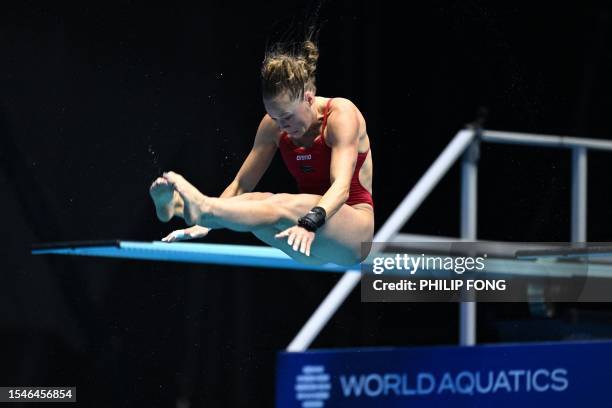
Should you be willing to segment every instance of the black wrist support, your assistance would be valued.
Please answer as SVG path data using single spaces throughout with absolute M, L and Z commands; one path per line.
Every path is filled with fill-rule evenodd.
M 312 208 L 305 216 L 299 218 L 297 225 L 309 231 L 314 232 L 319 228 L 325 224 L 326 216 L 326 211 L 321 207 L 316 207 Z

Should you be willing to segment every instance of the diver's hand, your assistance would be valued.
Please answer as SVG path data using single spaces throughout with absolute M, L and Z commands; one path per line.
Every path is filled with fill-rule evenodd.
M 207 235 L 211 229 L 201 226 L 195 225 L 185 229 L 176 230 L 171 233 L 162 239 L 162 241 L 167 242 L 183 241 L 186 240 L 201 238 Z
M 315 233 L 307 230 L 302 227 L 296 225 L 285 230 L 275 235 L 275 239 L 282 239 L 287 237 L 287 244 L 292 247 L 293 251 L 298 251 L 307 256 L 310 256 L 310 250 L 313 242 L 315 238 Z

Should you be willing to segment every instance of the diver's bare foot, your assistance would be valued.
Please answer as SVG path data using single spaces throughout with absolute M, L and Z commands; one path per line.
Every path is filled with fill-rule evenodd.
M 174 186 L 162 177 L 158 177 L 152 184 L 149 191 L 155 206 L 158 219 L 163 222 L 169 221 L 174 215 L 174 208 L 175 202 L 174 197 L 175 191 Z
M 207 197 L 180 175 L 174 172 L 168 172 L 163 174 L 163 176 L 174 188 L 182 198 L 184 207 L 183 210 L 183 217 L 187 225 L 201 224 L 202 218 L 205 214 Z

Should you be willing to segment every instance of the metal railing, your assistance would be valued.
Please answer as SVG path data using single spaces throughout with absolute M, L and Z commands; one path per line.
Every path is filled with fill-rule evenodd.
M 572 149 L 571 230 L 571 242 L 586 242 L 587 196 L 587 150 L 601 150 L 612 151 L 612 141 L 551 135 L 527 134 L 470 128 L 459 131 L 390 216 L 373 238 L 373 242 L 388 242 L 393 240 L 402 228 L 460 156 L 462 157 L 461 170 L 460 239 L 473 241 L 477 240 L 477 189 L 480 143 L 485 142 L 490 143 L 513 144 Z M 360 280 L 361 272 L 357 270 L 349 270 L 343 276 L 301 329 L 287 348 L 287 351 L 303 351 L 308 348 L 332 316 L 350 294 Z M 460 319 L 459 338 L 459 345 L 467 346 L 476 344 L 476 302 L 462 302 L 459 306 Z

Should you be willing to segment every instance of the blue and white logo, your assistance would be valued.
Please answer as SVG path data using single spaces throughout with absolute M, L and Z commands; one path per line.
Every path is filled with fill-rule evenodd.
M 296 376 L 295 391 L 295 396 L 298 401 L 301 401 L 302 408 L 320 408 L 324 407 L 325 401 L 330 398 L 330 392 L 331 388 L 330 375 L 325 372 L 325 367 L 320 365 L 308 365 L 302 367 L 302 373 Z

